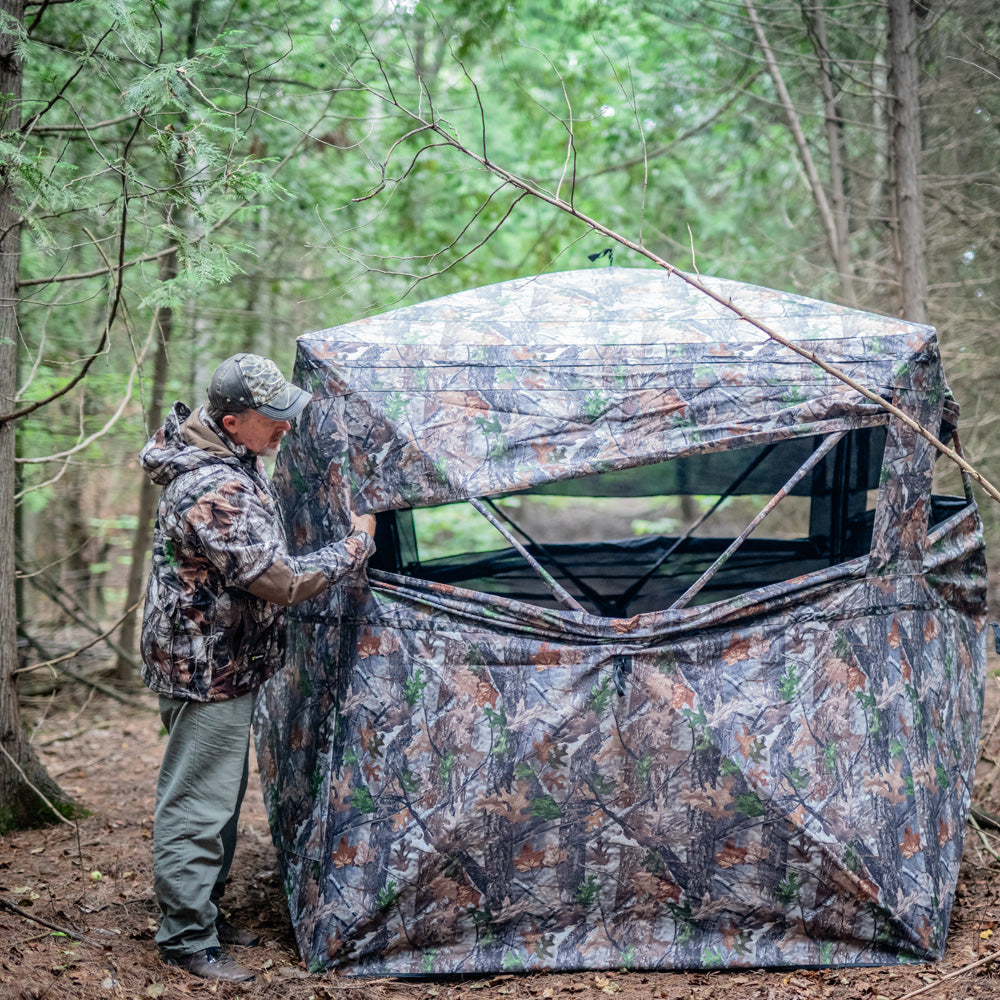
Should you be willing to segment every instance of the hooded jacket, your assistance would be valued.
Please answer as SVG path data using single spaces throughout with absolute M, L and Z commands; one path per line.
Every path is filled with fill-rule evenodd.
M 158 694 L 181 700 L 214 701 L 232 699 L 255 690 L 282 665 L 284 652 L 284 606 L 307 600 L 362 566 L 375 547 L 368 533 L 354 530 L 345 539 L 303 556 L 290 556 L 273 487 L 257 456 L 235 442 L 201 408 L 195 413 L 178 401 L 165 422 L 140 453 L 140 463 L 153 482 L 163 487 L 158 507 L 141 637 L 143 683 Z

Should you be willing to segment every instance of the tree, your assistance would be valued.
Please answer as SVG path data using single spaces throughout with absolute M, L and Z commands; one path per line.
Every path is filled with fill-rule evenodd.
M 0 788 L 5 809 L 0 830 L 40 818 L 36 789 L 53 799 L 58 792 L 36 765 L 17 716 L 15 637 L 28 623 L 15 620 L 14 499 L 42 506 L 63 502 L 53 490 L 73 461 L 89 457 L 97 462 L 130 404 L 132 387 L 155 334 L 165 349 L 167 322 L 203 289 L 223 286 L 236 274 L 247 251 L 236 235 L 251 205 L 271 198 L 270 164 L 254 152 L 245 132 L 260 114 L 255 87 L 268 90 L 272 65 L 282 61 L 281 33 L 248 4 L 215 4 L 194 0 L 179 37 L 158 19 L 158 4 L 137 0 L 127 4 L 41 5 L 26 26 L 20 3 L 4 6 L 4 184 L 2 194 L 3 339 L 0 343 L 0 444 L 6 457 L 0 487 L 5 503 L 0 519 L 0 621 L 4 646 L 0 658 Z M 86 607 L 32 560 L 32 581 L 43 581 L 75 623 L 97 632 Z M 145 435 L 134 424 L 122 437 L 119 480 L 136 477 L 130 466 Z M 64 498 L 77 534 L 86 542 L 88 511 L 80 495 Z M 152 408 L 167 389 L 166 354 L 161 350 Z M 25 483 L 19 499 L 14 496 L 15 431 Z M 172 365 L 173 385 L 186 384 L 194 370 Z M 141 345 L 136 320 L 150 316 L 151 335 Z M 315 23 L 321 6 L 304 2 L 300 7 Z M 185 360 L 198 361 L 197 344 L 185 344 Z M 21 385 L 17 378 L 19 351 L 28 359 Z M 91 493 L 100 492 L 90 475 L 77 479 Z M 22 100 L 22 78 L 31 75 L 30 99 Z M 31 560 L 30 545 L 24 544 L 21 558 Z M 253 24 L 254 36 L 237 36 Z M 236 327 L 239 347 L 246 330 Z M 305 88 L 303 80 L 284 85 Z
M 14 538 L 15 423 L 7 417 L 16 407 L 18 326 L 16 309 L 20 230 L 19 207 L 15 199 L 10 162 L 4 162 L 0 192 L 0 752 L 0 831 L 35 822 L 50 805 L 69 811 L 70 801 L 47 775 L 39 763 L 22 728 L 16 690 L 12 680 L 17 658 Z M 0 118 L 0 133 L 16 133 L 20 126 L 22 75 L 21 41 L 24 24 L 24 0 L 3 0 L 0 10 L 0 93 L 4 97 Z

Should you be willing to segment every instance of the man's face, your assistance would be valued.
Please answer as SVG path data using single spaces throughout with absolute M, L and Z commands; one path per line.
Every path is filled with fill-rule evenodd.
M 223 426 L 234 441 L 261 457 L 275 457 L 282 438 L 292 425 L 286 420 L 279 421 L 267 417 L 252 409 L 236 415 L 228 415 L 223 418 Z

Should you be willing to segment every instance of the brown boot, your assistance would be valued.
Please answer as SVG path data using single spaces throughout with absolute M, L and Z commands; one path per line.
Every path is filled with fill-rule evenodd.
M 164 956 L 164 964 L 178 966 L 197 976 L 204 978 L 238 982 L 245 982 L 255 979 L 254 973 L 231 958 L 219 948 L 211 947 L 191 954 L 170 957 Z

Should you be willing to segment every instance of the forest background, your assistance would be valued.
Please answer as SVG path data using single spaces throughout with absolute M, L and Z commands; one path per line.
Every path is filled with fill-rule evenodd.
M 416 301 L 524 275 L 608 264 L 670 267 L 765 285 L 935 325 L 952 388 L 962 407 L 963 452 L 988 481 L 1000 476 L 1000 447 L 993 439 L 1000 365 L 994 348 L 1000 274 L 1000 8 L 986 0 L 853 2 L 838 0 L 562 0 L 376 0 L 372 2 L 197 0 L 166 5 L 148 0 L 1 1 L 0 6 L 0 641 L 0 832 L 36 819 L 67 798 L 41 767 L 19 720 L 18 691 L 42 675 L 74 670 L 80 645 L 101 649 L 109 684 L 128 688 L 136 679 L 136 607 L 142 596 L 155 494 L 138 469 L 135 455 L 174 398 L 197 404 L 215 363 L 240 349 L 267 354 L 290 372 L 296 336 Z M 1000 534 L 1000 507 L 980 493 L 989 546 Z M 959 492 L 955 467 L 943 460 L 940 489 Z

